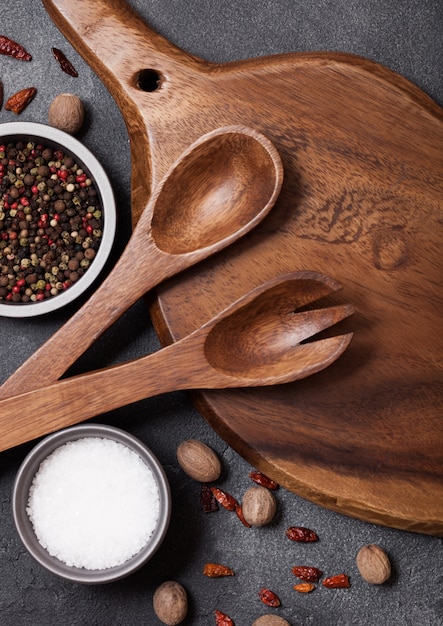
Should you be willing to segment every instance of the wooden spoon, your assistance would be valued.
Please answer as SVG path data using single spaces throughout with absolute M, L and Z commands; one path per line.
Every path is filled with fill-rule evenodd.
M 187 337 L 153 354 L 122 364 L 63 380 L 46 387 L 0 401 L 0 450 L 4 450 L 51 432 L 136 401 L 173 390 L 263 386 L 290 382 L 306 377 L 327 367 L 343 353 L 352 338 L 352 333 L 329 337 L 306 343 L 302 342 L 352 314 L 354 309 L 348 304 L 294 312 L 299 309 L 339 289 L 340 285 L 336 281 L 315 272 L 297 272 L 273 279 L 254 289 Z
M 0 387 L 0 398 L 30 390 L 57 380 L 93 342 L 137 300 L 144 294 L 162 281 L 225 247 L 252 229 L 270 210 L 279 194 L 283 177 L 283 167 L 277 150 L 262 134 L 243 126 L 231 126 L 217 129 L 203 136 L 190 146 L 173 165 L 149 201 L 120 260 L 100 287 L 81 308 Z

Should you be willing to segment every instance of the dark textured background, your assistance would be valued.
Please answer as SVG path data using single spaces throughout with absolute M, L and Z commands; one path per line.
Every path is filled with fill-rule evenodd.
M 187 589 L 190 602 L 189 616 L 185 623 L 203 626 L 214 624 L 214 609 L 223 610 L 233 618 L 237 626 L 248 626 L 267 610 L 258 600 L 257 591 L 265 585 L 280 595 L 283 607 L 269 611 L 285 617 L 292 626 L 401 626 L 408 625 L 437 626 L 443 623 L 443 540 L 370 525 L 323 509 L 281 489 L 277 493 L 280 511 L 272 526 L 247 530 L 232 515 L 224 511 L 205 516 L 199 509 L 199 486 L 184 475 L 176 463 L 175 448 L 185 438 L 196 437 L 210 444 L 223 459 L 224 472 L 219 484 L 240 498 L 249 484 L 249 466 L 212 431 L 184 394 L 176 393 L 141 402 L 97 419 L 127 429 L 148 444 L 164 465 L 173 491 L 173 516 L 167 539 L 151 563 L 131 577 L 113 585 L 90 588 L 65 582 L 42 570 L 23 549 L 12 523 L 10 501 L 13 479 L 31 444 L 0 454 L 0 626 L 134 626 L 158 624 L 152 609 L 152 590 L 165 579 L 178 579 Z M 183 49 L 206 59 L 219 62 L 283 52 L 318 50 L 346 51 L 369 57 L 406 76 L 443 105 L 443 6 L 440 0 L 321 0 L 313 3 L 294 0 L 131 0 L 130 4 L 159 32 Z M 7 95 L 32 84 L 38 88 L 38 96 L 19 119 L 46 123 L 48 106 L 56 94 L 70 90 L 82 97 L 87 109 L 87 122 L 80 138 L 102 162 L 112 180 L 119 208 L 119 232 L 114 254 L 116 259 L 130 233 L 130 160 L 127 134 L 120 113 L 103 85 L 55 28 L 38 0 L 0 0 L 0 32 L 24 43 L 34 57 L 32 63 L 23 63 L 0 56 L 0 77 Z M 157 349 L 158 343 L 147 316 L 145 302 L 138 302 L 76 365 L 75 372 L 132 358 Z M 76 308 L 35 320 L 0 319 L 0 382 L 7 378 Z M 368 542 L 380 543 L 390 555 L 393 566 L 392 581 L 381 587 L 368 586 L 358 575 L 354 559 L 359 547 Z M 345 571 L 351 576 L 352 589 L 332 591 L 320 587 L 310 595 L 296 595 L 291 567 L 304 561 L 316 565 L 329 574 Z M 288 543 L 283 531 L 290 525 L 305 525 L 317 530 L 321 541 L 308 547 Z M 236 571 L 236 577 L 211 581 L 202 575 L 203 564 L 209 561 L 226 563 Z M 54 62 L 49 47 L 62 48 L 80 72 L 77 79 L 66 77 Z M 14 114 L 1 110 L 0 123 L 17 119 Z

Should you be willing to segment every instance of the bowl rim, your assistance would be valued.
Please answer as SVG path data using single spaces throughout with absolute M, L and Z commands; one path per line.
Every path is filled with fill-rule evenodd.
M 102 165 L 91 151 L 77 139 L 71 135 L 54 127 L 45 124 L 32 122 L 8 122 L 0 124 L 0 144 L 10 140 L 25 139 L 33 141 L 39 140 L 48 145 L 62 149 L 72 155 L 91 175 L 94 180 L 101 202 L 104 213 L 104 222 L 102 238 L 96 255 L 87 272 L 75 283 L 66 290 L 47 300 L 29 303 L 9 303 L 0 302 L 0 316 L 18 318 L 32 317 L 55 311 L 75 300 L 89 288 L 101 272 L 112 250 L 116 231 L 116 207 L 114 195 L 110 181 Z
M 44 438 L 29 452 L 19 467 L 13 486 L 12 497 L 12 513 L 16 529 L 23 544 L 33 558 L 46 569 L 64 579 L 83 584 L 102 584 L 116 581 L 131 574 L 143 566 L 156 552 L 166 535 L 169 525 L 171 513 L 171 496 L 169 484 L 164 470 L 156 456 L 142 441 L 124 430 L 104 424 L 89 423 L 75 426 L 58 431 Z M 135 555 L 122 564 L 102 570 L 89 570 L 68 565 L 50 554 L 39 542 L 34 532 L 32 524 L 26 511 L 31 483 L 42 461 L 56 449 L 69 441 L 74 441 L 86 437 L 107 438 L 125 445 L 138 454 L 151 470 L 158 487 L 160 502 L 160 510 L 158 523 L 151 537 L 145 546 Z

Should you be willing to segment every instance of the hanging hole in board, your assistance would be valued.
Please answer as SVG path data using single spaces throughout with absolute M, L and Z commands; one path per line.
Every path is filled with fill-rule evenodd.
M 153 92 L 159 89 L 161 85 L 162 81 L 162 76 L 157 70 L 153 69 L 143 69 L 138 72 L 137 77 L 137 85 L 142 91 L 149 92 Z

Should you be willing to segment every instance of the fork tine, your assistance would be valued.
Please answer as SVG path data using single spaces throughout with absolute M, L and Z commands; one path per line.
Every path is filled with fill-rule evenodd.
M 330 307 L 310 310 L 291 314 L 286 317 L 287 327 L 290 330 L 293 344 L 297 344 L 336 324 L 351 315 L 355 312 L 353 306 L 349 304 L 343 304 Z
M 274 384 L 280 384 L 292 382 L 305 378 L 326 368 L 339 358 L 347 348 L 353 336 L 353 332 L 347 334 L 339 335 L 296 346 L 292 353 L 288 351 L 287 358 L 281 360 L 281 371 L 279 375 L 274 374 L 270 380 Z M 267 385 L 266 377 L 253 382 L 245 383 L 250 386 Z
M 310 271 L 300 271 L 276 279 L 274 286 L 270 285 L 269 281 L 250 294 L 257 304 L 263 300 L 263 308 L 267 311 L 269 300 L 272 300 L 272 306 L 275 311 L 280 307 L 282 314 L 300 309 L 332 294 L 342 289 L 341 284 L 329 277 L 319 273 Z
M 295 380 L 303 378 L 320 371 L 324 369 L 338 359 L 348 346 L 353 336 L 353 332 L 348 334 L 340 335 L 320 340 L 299 346 L 297 356 L 300 360 L 300 371 L 296 378 L 290 380 Z M 304 371 L 301 368 L 301 363 L 303 362 L 302 351 L 306 348 L 306 357 L 312 362 L 312 367 L 306 367 Z M 312 348 L 309 353 L 308 348 Z

